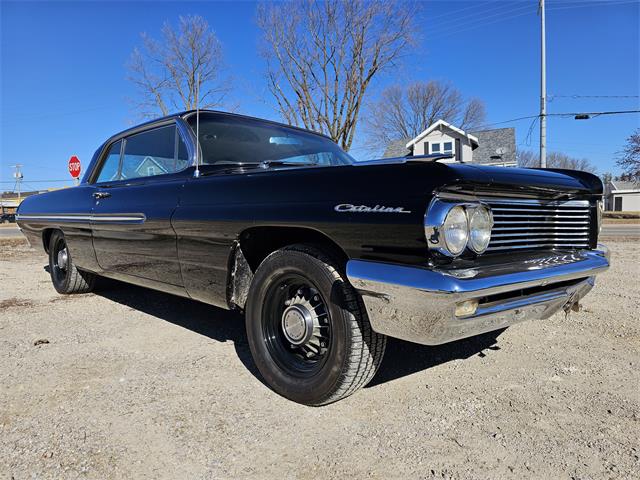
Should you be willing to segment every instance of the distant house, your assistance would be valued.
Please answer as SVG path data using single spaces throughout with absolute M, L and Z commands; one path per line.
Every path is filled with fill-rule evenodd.
M 605 210 L 610 211 L 640 211 L 640 182 L 614 180 L 605 185 Z
M 168 171 L 159 161 L 154 158 L 150 156 L 146 156 L 138 166 L 135 171 L 138 177 L 149 176 L 153 176 L 167 173 Z
M 383 156 L 387 158 L 410 155 L 423 155 L 441 153 L 452 154 L 454 158 L 441 162 L 462 162 L 488 165 L 511 166 L 516 166 L 515 128 L 506 128 L 467 132 L 442 120 L 438 120 L 413 139 L 403 139 L 392 142 L 387 146 Z

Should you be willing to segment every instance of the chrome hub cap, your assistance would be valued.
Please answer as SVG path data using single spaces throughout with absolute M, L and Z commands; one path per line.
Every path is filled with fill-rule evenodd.
M 61 270 L 65 270 L 67 269 L 68 261 L 68 252 L 66 248 L 67 247 L 65 247 L 58 252 L 57 257 L 57 265 Z
M 282 328 L 285 336 L 290 343 L 294 345 L 300 345 L 307 342 L 313 333 L 314 322 L 311 312 L 303 305 L 296 304 L 288 307 L 283 313 L 282 318 Z

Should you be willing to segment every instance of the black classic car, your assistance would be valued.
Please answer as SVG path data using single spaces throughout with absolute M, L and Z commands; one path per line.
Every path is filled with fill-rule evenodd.
M 55 289 L 62 294 L 91 292 L 97 276 L 109 277 L 245 313 L 248 341 L 256 364 L 268 385 L 285 397 L 309 405 L 324 405 L 351 394 L 371 380 L 383 359 L 387 335 L 431 346 L 506 327 L 526 319 L 545 319 L 562 309 L 569 310 L 593 287 L 595 275 L 609 267 L 608 251 L 598 244 L 602 182 L 593 175 L 577 171 L 504 168 L 438 162 L 436 157 L 412 157 L 356 162 L 328 138 L 320 134 L 264 120 L 214 111 L 188 111 L 137 126 L 111 137 L 96 152 L 79 186 L 29 197 L 20 204 L 17 221 L 32 245 L 41 244 L 49 256 L 50 275 Z

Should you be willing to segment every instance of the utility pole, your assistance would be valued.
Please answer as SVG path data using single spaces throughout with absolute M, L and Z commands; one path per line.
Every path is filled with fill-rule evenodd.
M 14 176 L 15 180 L 14 191 L 17 187 L 18 198 L 18 202 L 20 202 L 21 196 L 21 182 L 23 178 L 23 175 L 21 171 L 22 164 L 16 164 L 11 166 L 15 168 Z
M 546 55 L 545 22 L 545 0 L 540 0 L 539 6 L 539 10 L 541 21 L 541 82 L 540 105 L 540 167 L 545 169 L 547 165 L 546 158 L 546 77 Z

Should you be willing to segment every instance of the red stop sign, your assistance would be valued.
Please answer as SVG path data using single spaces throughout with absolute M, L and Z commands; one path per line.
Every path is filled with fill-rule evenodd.
M 78 178 L 80 174 L 81 170 L 81 163 L 77 156 L 73 155 L 69 160 L 68 164 L 68 168 L 69 172 L 73 178 Z

